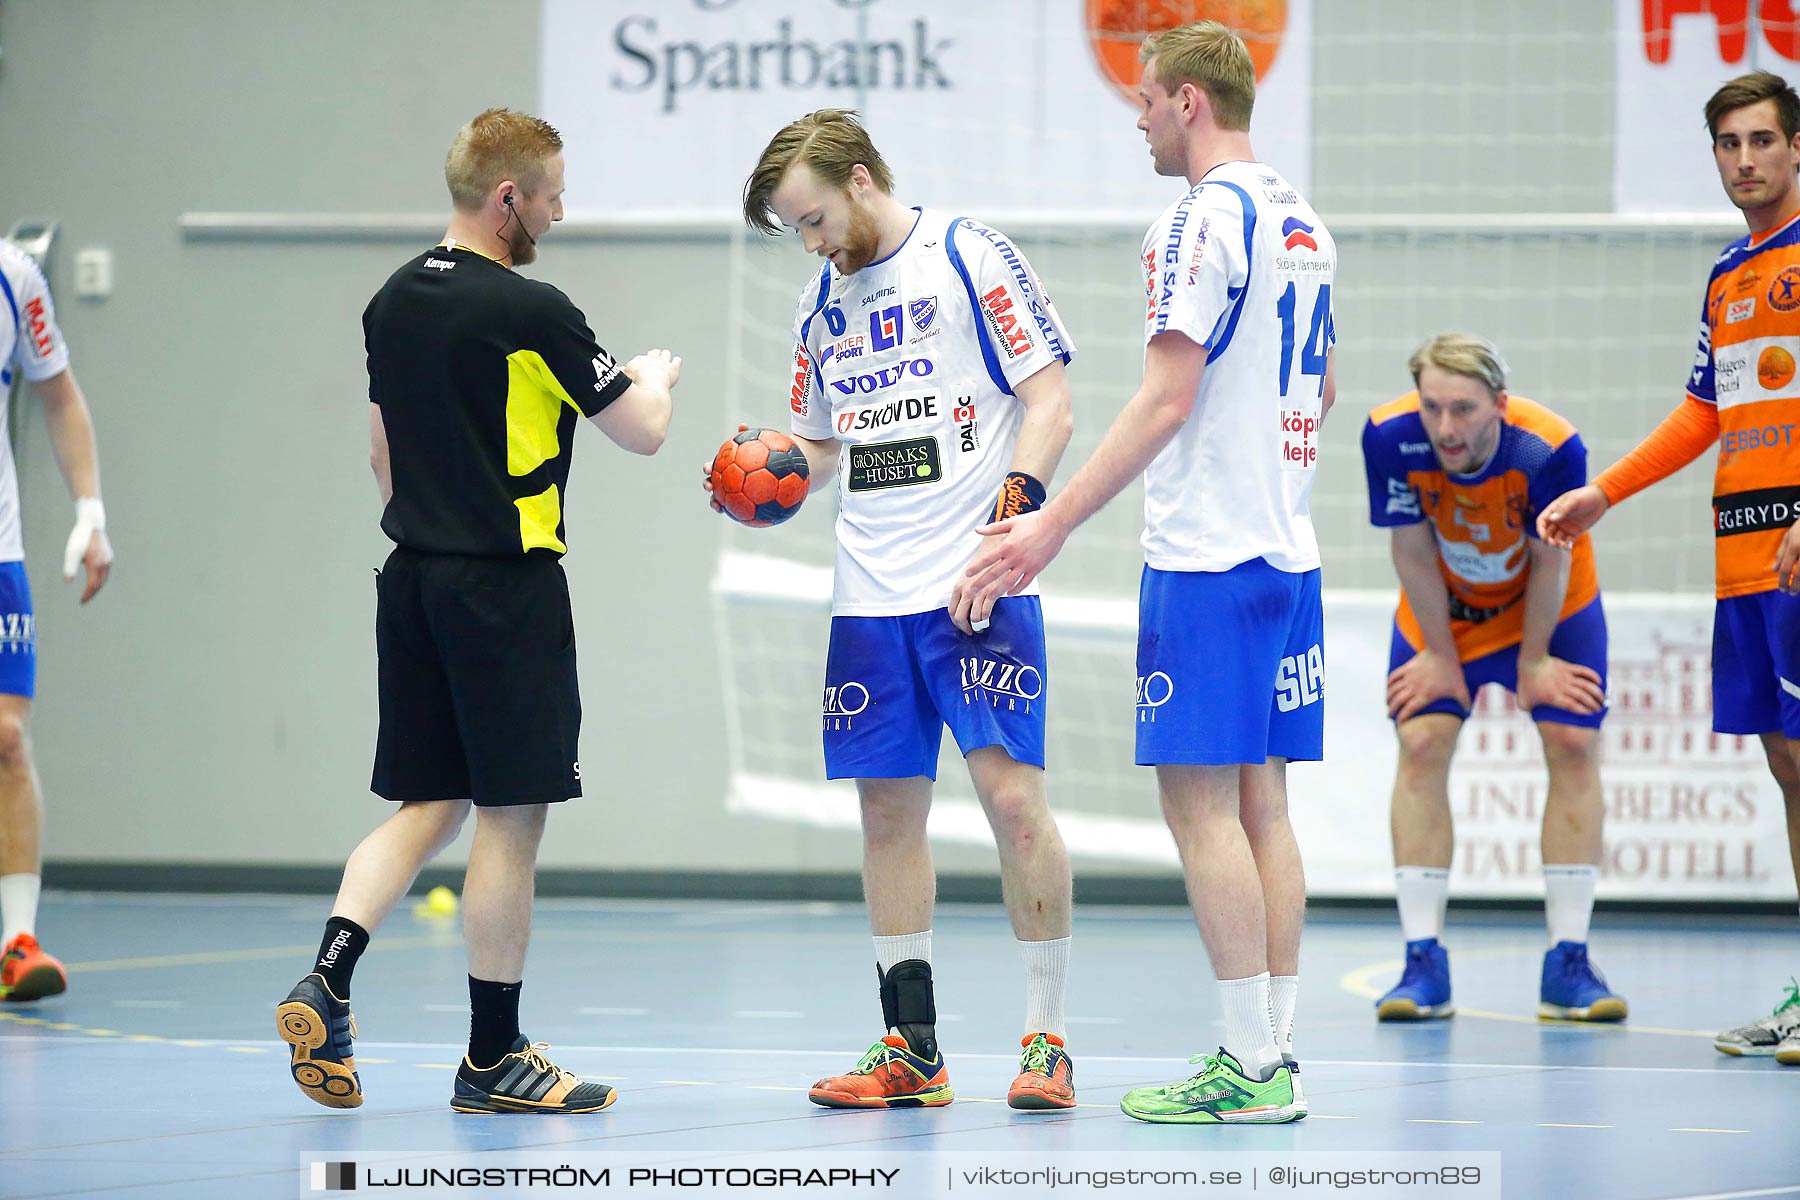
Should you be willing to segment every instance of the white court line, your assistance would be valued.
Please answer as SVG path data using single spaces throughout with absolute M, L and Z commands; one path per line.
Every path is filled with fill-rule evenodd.
M 737 1018 L 769 1020 L 777 1020 L 800 1019 L 806 1016 L 804 1012 L 788 1010 L 737 1010 L 732 1015 Z
M 641 1016 L 648 1015 L 650 1009 L 639 1007 L 584 1007 L 576 1009 L 578 1013 L 585 1015 L 616 1016 Z

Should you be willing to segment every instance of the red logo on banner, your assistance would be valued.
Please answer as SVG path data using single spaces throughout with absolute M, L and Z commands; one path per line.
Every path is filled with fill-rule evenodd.
M 1673 22 L 1679 16 L 1711 16 L 1715 22 L 1719 56 L 1724 63 L 1735 64 L 1744 60 L 1747 48 L 1751 0 L 1641 0 L 1643 42 L 1647 61 L 1654 65 L 1666 65 L 1671 55 Z M 1777 55 L 1791 60 L 1800 59 L 1800 19 L 1796 15 L 1793 0 L 1758 0 L 1757 21 L 1767 42 Z
M 1279 52 L 1287 24 L 1287 0 L 1086 0 L 1086 21 L 1091 47 L 1098 67 L 1123 98 L 1135 105 L 1143 68 L 1137 56 L 1144 37 L 1201 19 L 1215 19 L 1238 33 L 1249 49 L 1259 83 L 1263 79 Z

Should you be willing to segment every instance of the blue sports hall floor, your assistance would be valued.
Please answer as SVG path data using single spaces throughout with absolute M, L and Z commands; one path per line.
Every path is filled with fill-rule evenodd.
M 857 905 L 724 902 L 541 901 L 523 998 L 524 1030 L 565 1067 L 620 1089 L 610 1110 L 576 1118 L 458 1116 L 446 1106 L 467 1026 L 464 964 L 456 920 L 399 910 L 364 956 L 353 987 L 366 1105 L 348 1113 L 313 1106 L 291 1083 L 272 1011 L 309 962 L 329 902 L 318 897 L 50 894 L 39 922 L 44 944 L 70 965 L 70 991 L 35 1005 L 0 1005 L 0 1196 L 245 1197 L 306 1195 L 302 1159 L 393 1151 L 653 1152 L 674 1163 L 728 1153 L 1022 1151 L 1054 1163 L 1056 1151 L 1175 1152 L 1202 1166 L 1232 1162 L 1232 1152 L 1498 1151 L 1506 1197 L 1800 1197 L 1800 1068 L 1715 1053 L 1712 1033 L 1769 1012 L 1800 963 L 1794 920 L 1601 918 L 1592 939 L 1594 960 L 1632 1004 L 1631 1022 L 1615 1028 L 1539 1022 L 1533 1015 L 1544 932 L 1531 914 L 1452 916 L 1450 935 L 1458 1016 L 1422 1026 L 1377 1025 L 1370 1001 L 1397 977 L 1402 942 L 1389 912 L 1320 912 L 1307 926 L 1297 1047 L 1313 1115 L 1280 1127 L 1146 1126 L 1118 1112 L 1124 1090 L 1189 1074 L 1187 1055 L 1216 1046 L 1222 1026 L 1200 941 L 1185 910 L 1086 907 L 1077 916 L 1068 1012 L 1080 1107 L 1055 1114 L 1013 1113 L 1002 1100 L 1017 1063 L 1023 970 L 999 909 L 941 905 L 934 927 L 940 1031 L 958 1101 L 940 1110 L 828 1112 L 804 1098 L 813 1078 L 847 1070 L 880 1031 L 865 916 Z M 1457 1194 L 1416 1188 L 1341 1195 Z

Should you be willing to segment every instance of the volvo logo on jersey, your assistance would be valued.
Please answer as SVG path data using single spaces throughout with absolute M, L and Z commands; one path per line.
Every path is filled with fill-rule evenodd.
M 916 397 L 899 398 L 861 410 L 847 410 L 837 414 L 836 427 L 840 435 L 858 431 L 878 430 L 892 424 L 937 419 L 939 415 L 936 394 Z
M 966 656 L 960 659 L 961 683 L 965 704 L 986 703 L 993 708 L 1030 713 L 1032 703 L 1042 696 L 1043 686 L 1041 673 L 1032 666 L 1005 662 L 980 656 Z
M 926 358 L 904 359 L 893 365 L 881 368 L 875 371 L 830 380 L 831 386 L 841 394 L 847 395 L 872 393 L 890 387 L 906 378 L 924 378 L 933 374 L 935 366 L 932 360 Z

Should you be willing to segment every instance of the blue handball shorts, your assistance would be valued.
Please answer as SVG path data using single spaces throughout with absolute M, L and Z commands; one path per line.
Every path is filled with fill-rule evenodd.
M 901 616 L 839 616 L 832 619 L 823 704 L 824 754 L 828 778 L 935 778 L 943 727 L 948 725 L 962 753 L 997 744 L 1017 762 L 1044 766 L 1046 677 L 1044 628 L 1038 596 L 1000 598 L 985 632 L 966 636 L 956 629 L 946 609 Z
M 35 692 L 36 647 L 35 642 L 35 617 L 24 562 L 0 562 L 0 693 L 32 698 Z
M 1592 668 L 1599 675 L 1603 691 L 1607 688 L 1608 633 L 1601 599 L 1597 596 L 1589 604 L 1560 621 L 1552 633 L 1548 649 L 1552 657 Z M 1485 684 L 1496 683 L 1514 694 L 1517 690 L 1519 645 L 1515 644 L 1463 664 L 1464 681 L 1471 698 Z M 1607 713 L 1606 707 L 1589 715 L 1546 705 L 1538 705 L 1530 711 L 1533 722 L 1548 722 L 1598 729 Z M 1390 673 L 1417 655 L 1395 625 L 1392 634 L 1389 669 Z M 1448 713 L 1466 721 L 1470 712 L 1453 699 L 1442 696 L 1412 715 Z
M 1320 572 L 1284 573 L 1259 557 L 1222 572 L 1167 572 L 1145 566 L 1140 587 L 1140 629 L 1137 657 L 1136 760 L 1139 765 L 1263 763 L 1268 757 L 1316 761 L 1323 757 L 1324 661 Z
M 1757 735 L 1779 730 L 1788 738 L 1800 738 L 1800 598 L 1773 590 L 1752 595 L 1720 599 L 1715 610 L 1712 695 L 1714 731 L 1722 734 Z

